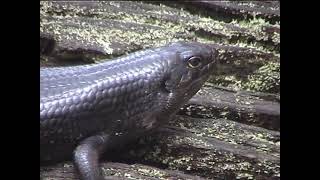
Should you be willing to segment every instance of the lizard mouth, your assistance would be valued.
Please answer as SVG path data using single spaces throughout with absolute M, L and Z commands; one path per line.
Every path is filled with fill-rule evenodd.
M 204 79 L 206 80 L 213 71 L 214 67 L 215 67 L 216 63 L 215 57 L 213 57 L 214 55 L 214 53 L 212 53 L 212 58 L 211 56 L 210 62 L 201 68 L 200 73 L 199 79 Z
M 201 73 L 200 77 L 204 76 L 205 75 L 209 75 L 212 70 L 214 66 L 215 61 L 212 61 L 210 62 L 206 65 L 203 67 L 202 67 L 201 71 L 200 75 Z

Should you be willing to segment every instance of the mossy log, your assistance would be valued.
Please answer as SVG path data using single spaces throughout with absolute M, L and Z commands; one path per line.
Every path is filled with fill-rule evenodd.
M 233 23 L 225 23 L 225 22 L 190 14 L 189 12 L 162 5 L 156 5 L 139 2 L 87 2 L 41 2 L 41 26 L 40 31 L 54 34 L 56 39 L 63 42 L 74 39 L 80 41 L 89 41 L 90 44 L 95 43 L 106 54 L 114 54 L 113 50 L 117 51 L 117 47 L 114 43 L 126 44 L 128 46 L 138 46 L 135 48 L 146 48 L 152 46 L 165 44 L 169 41 L 203 39 L 203 37 L 207 37 L 206 41 L 214 42 L 235 43 L 240 42 L 248 44 L 261 41 L 264 46 L 269 40 L 273 48 L 280 45 L 279 32 L 275 29 L 279 29 L 279 25 L 273 25 L 262 21 L 242 23 L 235 22 Z M 258 43 L 255 48 L 261 48 Z M 134 50 L 129 48 L 127 51 Z
M 251 95 L 244 92 L 237 92 L 232 90 L 226 89 L 221 89 L 214 87 L 210 87 L 207 85 L 200 90 L 181 110 L 178 114 L 185 114 L 190 115 L 193 117 L 210 118 L 214 117 L 219 118 L 224 118 L 235 121 L 240 122 L 251 125 L 262 127 L 273 130 L 280 130 L 280 103 L 274 98 L 278 98 L 273 96 L 272 100 L 266 100 L 272 98 L 269 96 L 264 96 L 260 94 Z
M 242 2 L 234 1 L 181 1 L 177 1 L 174 3 L 164 3 L 167 5 L 174 7 L 181 7 L 181 4 L 185 6 L 182 6 L 194 13 L 208 15 L 216 18 L 217 16 L 225 21 L 231 21 L 236 18 L 237 19 L 248 19 L 256 17 L 261 17 L 272 23 L 275 23 L 280 20 L 280 1 L 244 1 Z
M 176 117 L 166 126 L 161 128 L 152 136 L 145 137 L 123 148 L 108 152 L 101 162 L 104 175 L 112 179 L 280 179 L 280 34 L 280 1 L 261 2 L 213 1 L 186 2 L 182 1 L 177 2 L 125 1 L 120 2 L 112 1 L 99 2 L 87 1 L 70 2 L 66 1 L 41 1 L 40 6 L 40 67 L 57 66 L 64 66 L 97 63 L 150 47 L 156 47 L 175 41 L 197 41 L 209 44 L 219 52 L 218 64 L 210 79 L 202 89 L 181 109 Z M 40 179 L 78 179 L 70 160 L 47 166 L 40 166 Z
M 121 163 L 110 162 L 108 163 L 102 163 L 101 166 L 105 178 L 114 180 L 133 179 L 153 180 L 164 179 L 173 179 L 182 180 L 186 179 L 193 180 L 202 180 L 206 179 L 198 176 L 192 176 L 176 170 L 170 170 L 160 169 L 155 167 L 139 164 L 130 164 L 132 165 Z M 61 163 L 54 166 L 50 166 L 44 167 L 40 170 L 40 179 L 43 180 L 77 180 L 78 176 L 74 169 L 74 165 L 71 163 Z
M 159 129 L 153 136 L 149 136 L 142 139 L 137 143 L 125 147 L 125 149 L 116 150 L 107 154 L 101 165 L 105 176 L 126 177 L 130 176 L 134 179 L 152 179 L 155 177 L 159 179 L 169 179 L 174 176 L 183 179 L 197 179 L 197 176 L 208 179 L 234 179 L 238 178 L 243 179 L 278 179 L 280 175 L 280 133 L 276 131 L 272 131 L 223 119 L 192 118 L 187 116 L 177 116 L 170 124 L 170 125 Z M 62 164 L 46 167 L 40 167 L 40 177 L 45 178 L 53 178 L 55 177 L 66 178 L 76 177 L 70 161 Z M 127 163 L 132 165 L 119 165 L 116 169 L 112 168 L 113 163 L 108 163 L 108 161 Z M 143 171 L 154 172 L 141 178 Z M 148 170 L 140 167 L 140 164 L 145 164 Z M 172 170 L 179 170 L 179 173 Z

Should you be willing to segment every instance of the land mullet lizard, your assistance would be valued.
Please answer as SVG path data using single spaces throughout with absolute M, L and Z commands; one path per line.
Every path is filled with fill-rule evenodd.
M 73 157 L 75 166 L 80 178 L 84 180 L 97 180 L 103 179 L 100 170 L 98 161 L 102 154 L 110 149 L 123 145 L 132 140 L 142 136 L 169 121 L 175 114 L 201 87 L 208 78 L 216 63 L 217 51 L 208 45 L 195 42 L 177 42 L 161 47 L 139 51 L 113 60 L 95 64 L 66 67 L 40 68 L 40 161 L 61 160 L 69 156 Z

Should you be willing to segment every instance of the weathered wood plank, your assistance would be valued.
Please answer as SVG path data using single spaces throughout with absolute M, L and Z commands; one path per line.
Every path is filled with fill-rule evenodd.
M 231 90 L 222 89 L 218 89 L 214 87 L 207 87 L 202 88 L 181 110 L 178 114 L 186 114 L 194 117 L 209 118 L 216 117 L 220 118 L 224 118 L 235 121 L 257 126 L 262 127 L 273 130 L 280 130 L 280 103 L 277 101 L 270 101 L 261 98 L 267 98 L 261 95 L 260 96 L 254 96 L 242 91 L 243 92 L 238 92 Z
M 124 147 L 126 148 L 109 153 L 105 160 L 103 160 L 102 167 L 107 170 L 110 166 L 106 161 L 130 162 L 134 164 L 147 164 L 151 165 L 161 172 L 166 172 L 172 176 L 167 170 L 177 170 L 181 171 L 180 175 L 185 173 L 191 176 L 200 176 L 204 178 L 225 179 L 245 178 L 262 179 L 279 179 L 280 173 L 280 133 L 275 131 L 268 130 L 222 119 L 206 119 L 192 118 L 185 116 L 177 116 L 168 126 L 161 128 L 153 135 L 142 139 L 137 143 Z M 65 176 L 70 177 L 73 172 L 70 168 L 68 162 L 65 168 L 58 165 L 52 166 L 48 169 L 40 167 L 42 176 L 52 177 L 54 172 L 63 177 Z M 132 167 L 120 173 L 127 173 L 136 178 L 141 177 L 141 174 L 137 174 L 136 168 Z M 111 169 L 111 172 L 104 171 L 106 176 L 115 175 Z
M 139 164 L 134 164 L 130 165 L 122 163 L 111 162 L 105 163 L 101 163 L 101 167 L 105 178 L 114 180 L 133 179 L 153 180 L 162 179 L 193 180 L 203 180 L 204 178 L 193 176 L 174 170 L 169 170 L 161 169 L 145 165 Z M 75 172 L 73 163 L 67 162 L 65 163 L 61 163 L 54 166 L 48 166 L 40 168 L 40 180 L 76 180 L 79 178 Z
M 194 13 L 208 15 L 214 18 L 220 18 L 226 21 L 230 21 L 235 18 L 238 19 L 246 19 L 256 17 L 260 17 L 268 20 L 273 23 L 280 21 L 280 1 L 208 1 L 201 0 L 197 1 L 177 1 L 174 3 L 170 2 L 164 3 L 170 6 L 177 7 L 184 5 L 183 7 L 190 11 Z
M 252 43 L 259 42 L 272 44 L 277 47 L 281 41 L 276 37 L 278 33 L 277 31 L 271 31 L 265 32 L 265 25 L 247 26 L 249 25 L 241 26 L 236 23 L 226 23 L 208 18 L 196 16 L 184 11 L 179 10 L 165 6 L 158 6 L 150 4 L 131 2 L 55 2 L 53 3 L 42 3 L 43 10 L 42 17 L 52 16 L 63 17 L 63 19 L 77 19 L 74 17 L 87 17 L 99 19 L 102 22 L 109 20 L 116 20 L 127 23 L 129 22 L 144 25 L 156 25 L 164 28 L 165 30 L 158 32 L 156 36 L 150 35 L 150 38 L 155 40 L 153 43 L 160 44 L 166 43 L 159 40 L 166 37 L 161 35 L 166 32 L 177 32 L 184 36 L 190 34 L 188 39 L 198 37 L 194 35 L 209 37 L 212 40 L 226 43 L 231 42 L 235 43 L 239 41 Z M 57 21 L 42 21 L 42 29 L 46 28 L 51 25 Z M 178 39 L 186 39 L 186 37 L 173 37 L 169 36 L 171 40 Z M 134 41 L 138 44 L 142 37 L 135 37 Z M 93 25 L 91 30 L 95 30 L 99 27 Z M 278 26 L 269 25 L 274 28 L 278 28 Z M 139 35 L 148 34 L 148 31 Z M 58 27 L 55 28 L 59 31 Z

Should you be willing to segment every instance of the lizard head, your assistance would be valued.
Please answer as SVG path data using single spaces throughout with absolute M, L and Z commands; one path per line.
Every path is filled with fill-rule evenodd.
M 168 66 L 169 66 L 166 78 L 164 82 L 164 86 L 168 93 L 168 97 L 166 103 L 167 109 L 178 108 L 188 101 L 194 94 L 196 94 L 208 78 L 213 69 L 216 65 L 217 59 L 217 51 L 208 45 L 203 44 L 195 42 L 188 43 L 184 42 L 180 42 L 176 43 L 172 43 L 168 47 L 172 53 L 176 53 L 174 55 L 176 58 L 168 60 Z

